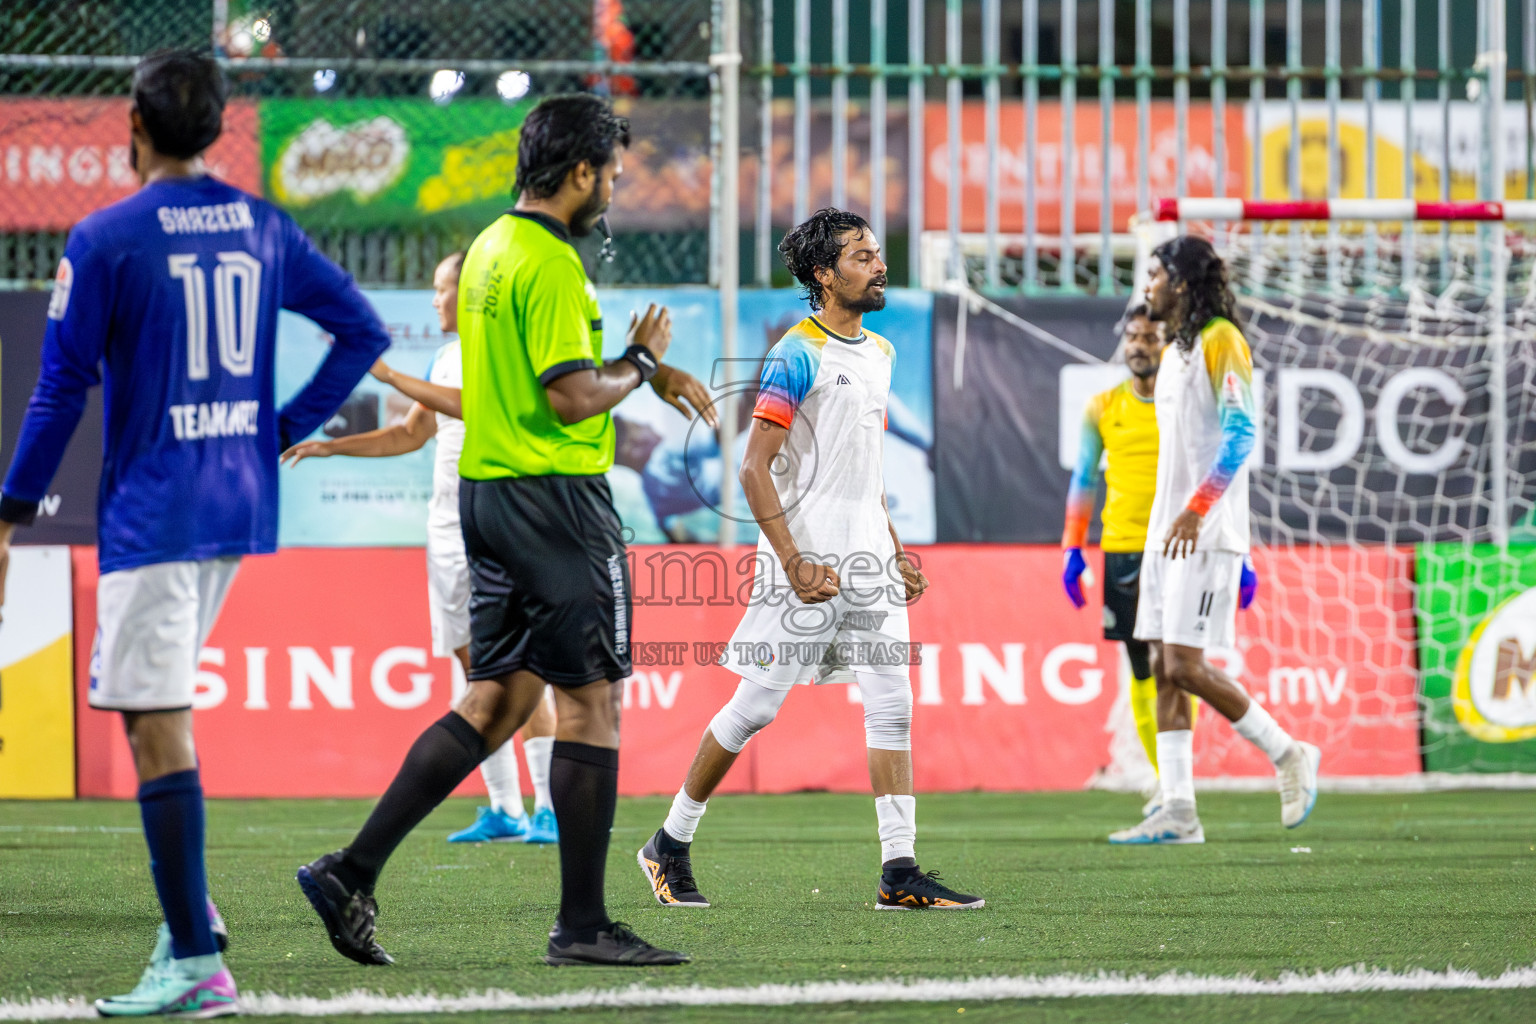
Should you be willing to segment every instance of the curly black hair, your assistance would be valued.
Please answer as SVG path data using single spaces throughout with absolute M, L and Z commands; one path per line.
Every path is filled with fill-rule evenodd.
M 630 143 L 629 119 L 615 115 L 609 103 L 596 95 L 576 93 L 551 96 L 541 101 L 526 117 L 520 131 L 515 187 L 521 194 L 533 199 L 549 198 L 559 190 L 570 171 L 585 160 L 595 172 L 613 158 L 615 145 L 627 148 Z
M 205 52 L 183 48 L 158 50 L 144 57 L 135 67 L 131 87 L 133 103 L 156 152 L 177 159 L 189 159 L 208 149 L 222 132 L 222 120 L 228 89 L 222 70 L 213 58 Z
M 1190 351 L 1198 334 L 1213 318 L 1225 318 L 1242 330 L 1235 297 L 1230 287 L 1226 266 L 1209 241 L 1198 236 L 1183 235 L 1162 243 L 1151 254 L 1161 262 L 1173 284 L 1183 283 L 1187 286 L 1182 295 L 1176 298 L 1172 315 L 1168 317 L 1168 335 L 1184 353 Z
M 777 248 L 790 274 L 804 287 L 803 298 L 808 300 L 813 311 L 822 310 L 825 298 L 823 287 L 816 279 L 815 270 L 827 268 L 840 278 L 838 263 L 844 246 L 849 239 L 849 232 L 858 232 L 852 237 L 861 238 L 870 228 L 865 219 L 851 212 L 828 207 L 817 211 L 804 222 L 788 232 Z

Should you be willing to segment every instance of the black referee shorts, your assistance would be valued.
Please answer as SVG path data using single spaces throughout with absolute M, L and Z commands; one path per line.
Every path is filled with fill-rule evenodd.
M 460 509 L 471 579 L 471 680 L 491 679 L 527 669 L 555 686 L 576 687 L 601 680 L 619 681 L 631 673 L 630 643 L 631 595 L 625 547 L 606 478 L 598 475 L 507 478 L 487 481 L 460 480 Z
M 1139 579 L 1143 552 L 1104 552 L 1104 567 L 1103 636 L 1108 641 L 1132 641 L 1139 596 Z

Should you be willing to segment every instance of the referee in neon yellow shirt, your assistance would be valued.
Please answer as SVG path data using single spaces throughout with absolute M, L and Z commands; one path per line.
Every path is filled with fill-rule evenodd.
M 1078 609 L 1086 605 L 1081 578 L 1088 567 L 1082 549 L 1086 543 L 1099 481 L 1100 463 L 1108 457 L 1104 474 L 1106 497 L 1101 517 L 1104 585 L 1103 636 L 1124 644 L 1132 670 L 1130 702 L 1139 737 L 1150 762 L 1156 769 L 1157 695 L 1148 642 L 1133 639 L 1139 593 L 1140 568 L 1157 479 L 1159 437 L 1154 404 L 1154 389 L 1164 344 L 1161 326 L 1150 319 L 1147 307 L 1140 303 L 1128 311 L 1122 323 L 1122 352 L 1131 377 L 1114 387 L 1091 397 L 1085 409 L 1077 463 L 1070 481 L 1063 538 L 1063 586 L 1069 598 Z M 1246 609 L 1258 585 L 1250 564 L 1244 567 L 1241 604 Z M 1193 726 L 1195 701 L 1190 700 L 1188 713 Z
M 553 964 L 667 965 L 687 962 L 685 955 L 653 947 L 606 914 L 604 872 L 617 795 L 621 681 L 631 673 L 630 583 L 620 522 L 604 475 L 614 462 L 615 432 L 609 410 L 646 383 L 687 417 L 699 412 L 713 428 L 718 420 L 700 381 L 661 362 L 670 343 L 670 315 L 653 305 L 643 318 L 632 318 L 623 356 L 604 362 L 602 320 L 595 292 L 572 243 L 593 230 L 609 205 L 629 141 L 629 125 L 599 97 L 584 94 L 548 97 L 526 116 L 519 139 L 516 205 L 482 232 L 471 246 L 461 268 L 458 319 L 463 361 L 462 411 L 466 434 L 460 462 L 460 509 L 472 585 L 469 687 L 455 709 L 421 734 L 389 788 L 351 845 L 300 869 L 299 882 L 323 919 L 336 950 L 363 963 L 392 962 L 374 938 L 374 882 L 399 841 L 525 722 L 551 683 L 559 717 L 551 765 L 551 792 L 560 833 L 561 893 L 544 961 Z

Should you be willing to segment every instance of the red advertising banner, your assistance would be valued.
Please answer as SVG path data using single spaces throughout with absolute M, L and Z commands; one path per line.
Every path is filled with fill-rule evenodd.
M 140 186 L 129 161 L 129 99 L 121 97 L 0 99 L 0 231 L 66 230 L 94 210 L 128 196 Z M 261 190 L 256 103 L 234 99 L 225 109 L 223 134 L 206 155 L 211 173 L 236 186 L 259 195 Z
M 1012 100 L 1001 109 L 999 120 L 999 230 L 1016 233 L 1023 231 L 1026 174 L 1034 178 L 1036 200 L 1037 232 L 1060 231 L 1064 176 L 1063 111 L 1059 101 L 1042 101 L 1038 109 L 1036 162 L 1027 166 L 1023 104 Z M 1170 100 L 1150 104 L 1150 141 L 1146 165 L 1152 198 L 1178 195 L 1177 165 L 1182 152 L 1186 174 L 1185 196 L 1212 196 L 1217 158 L 1213 138 L 1214 114 L 1209 104 L 1190 105 L 1185 139 L 1176 134 L 1175 107 Z M 1103 167 L 1100 107 L 1093 101 L 1075 105 L 1073 167 L 1075 228 L 1078 233 L 1098 231 Z M 1123 232 L 1136 208 L 1139 168 L 1137 111 L 1134 103 L 1122 102 L 1113 105 L 1110 138 L 1110 182 L 1113 230 Z M 961 231 L 984 231 L 987 197 L 985 103 L 976 100 L 963 103 L 961 115 Z M 926 155 L 925 227 L 931 231 L 948 228 L 949 194 L 948 115 L 945 103 L 930 102 L 926 109 L 924 144 Z M 1241 106 L 1229 105 L 1225 119 L 1225 194 L 1245 195 L 1247 138 Z
M 423 554 L 417 549 L 288 549 L 273 557 L 247 559 L 204 652 L 195 719 L 205 790 L 211 796 L 375 796 L 382 792 L 415 736 L 449 707 L 453 686 L 450 662 L 430 657 Z M 1057 591 L 1060 552 L 1045 546 L 940 546 L 916 551 L 933 587 L 911 610 L 913 640 L 921 644 L 920 664 L 913 665 L 915 780 L 920 791 L 1073 789 L 1083 787 L 1109 760 L 1108 722 L 1120 688 L 1121 654 L 1101 637 L 1097 609 L 1074 610 Z M 1258 611 L 1242 613 L 1240 650 L 1219 655 L 1289 729 L 1322 745 L 1325 775 L 1394 774 L 1418 770 L 1406 554 L 1381 552 L 1259 554 L 1265 588 Z M 735 689 L 736 675 L 713 662 L 737 624 L 753 548 L 726 555 L 709 547 L 633 548 L 635 674 L 624 682 L 624 737 L 620 781 L 624 794 L 675 793 L 708 722 Z M 750 743 L 724 791 L 786 792 L 808 789 L 860 792 L 868 790 L 861 709 L 853 686 L 835 685 L 797 689 L 775 723 Z M 94 551 L 75 549 L 81 796 L 132 796 L 134 776 L 117 716 L 84 709 L 95 586 Z M 1199 775 L 1269 775 L 1269 766 L 1208 710 L 1199 720 Z M 480 791 L 474 776 L 461 792 Z

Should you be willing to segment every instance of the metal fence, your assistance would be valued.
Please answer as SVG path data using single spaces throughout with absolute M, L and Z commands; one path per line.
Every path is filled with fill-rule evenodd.
M 784 283 L 772 246 L 783 231 L 823 203 L 864 210 L 887 245 L 897 282 L 932 284 L 962 275 L 983 290 L 1124 292 L 1129 286 L 1128 218 L 1160 195 L 1497 197 L 1536 189 L 1532 99 L 1536 89 L 1536 0 L 1215 0 L 728 0 L 160 0 L 132 5 L 106 0 L 9 0 L 0 16 L 0 179 L 13 198 L 0 197 L 0 281 L 29 284 L 50 278 L 69 224 L 36 213 L 9 217 L 34 172 L 61 174 L 45 143 L 11 143 L 19 104 L 125 97 L 136 56 L 161 45 L 213 43 L 226 60 L 236 99 L 255 108 L 256 185 L 273 196 L 274 122 L 322 111 L 422 109 L 421 124 L 451 127 L 480 110 L 490 139 L 533 99 L 567 89 L 607 90 L 635 121 L 638 137 L 614 211 L 618 258 L 594 268 L 603 283 L 713 282 L 739 256 L 744 283 Z M 447 217 L 326 200 L 292 208 L 325 249 L 369 285 L 422 285 L 438 255 L 469 240 L 489 207 L 469 203 Z M 485 160 L 483 198 L 505 200 L 509 168 L 475 138 L 441 143 Z M 739 179 L 718 156 L 739 154 Z M 740 100 L 725 97 L 739 68 Z

